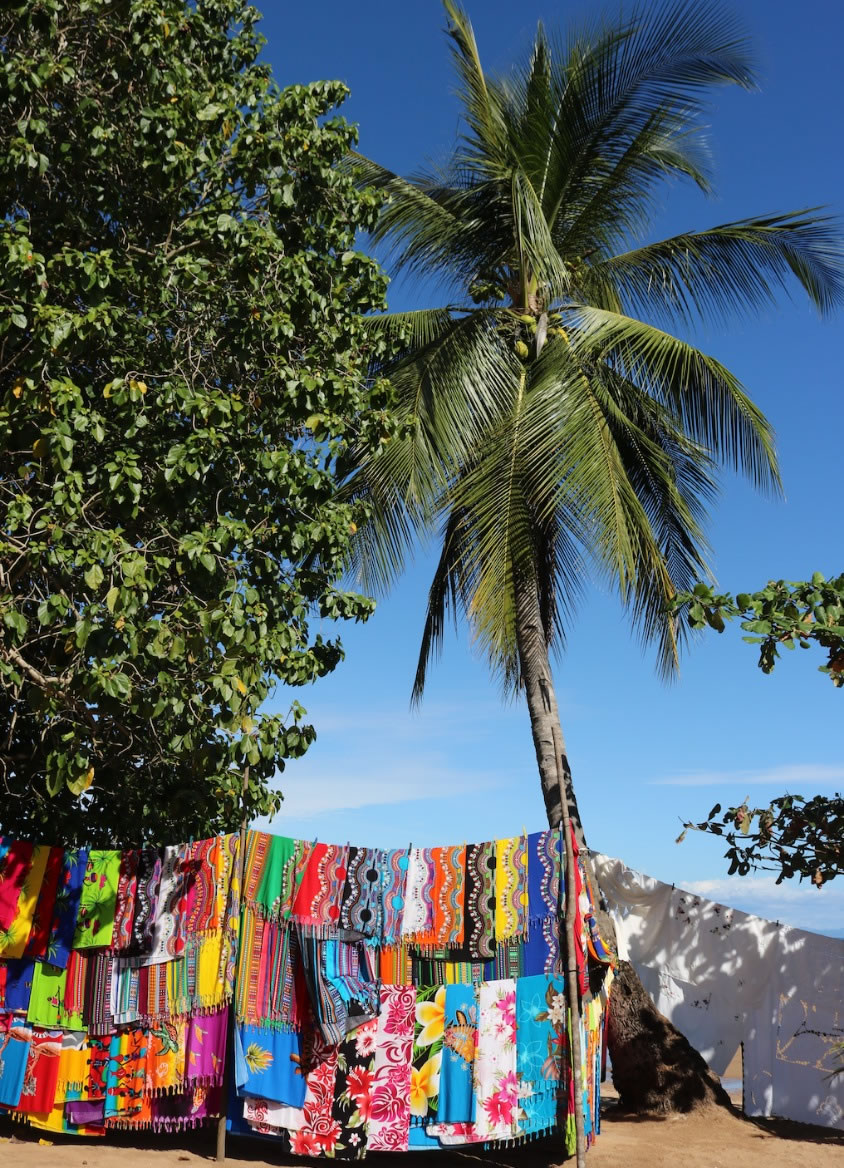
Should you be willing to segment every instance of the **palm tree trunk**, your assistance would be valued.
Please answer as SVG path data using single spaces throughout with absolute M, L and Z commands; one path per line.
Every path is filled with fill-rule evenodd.
M 613 1078 L 622 1106 L 640 1113 L 687 1112 L 713 1103 L 730 1106 L 729 1099 L 720 1082 L 690 1043 L 656 1008 L 631 964 L 619 961 L 611 994 L 607 1039 Z M 594 903 L 603 939 L 616 951 L 615 928 L 609 913 L 605 911 L 586 842 L 574 792 L 536 588 L 532 583 L 516 583 L 516 632 L 520 665 L 549 827 L 563 826 L 566 843 L 566 916 L 567 982 L 574 1033 L 578 1031 L 574 1019 L 580 1019 L 573 931 L 575 883 L 569 824 L 573 828 L 591 887 L 601 898 Z M 580 1100 L 581 1069 L 578 1049 L 572 1058 L 576 1100 Z M 581 1123 L 578 1132 L 578 1167 L 583 1124 L 581 1107 L 576 1107 L 575 1117 Z

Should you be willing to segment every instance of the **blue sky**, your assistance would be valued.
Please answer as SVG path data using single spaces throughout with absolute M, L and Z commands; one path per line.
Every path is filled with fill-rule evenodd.
M 776 888 L 766 876 L 728 880 L 718 840 L 696 835 L 675 846 L 682 817 L 702 818 L 717 800 L 728 806 L 748 795 L 761 802 L 782 791 L 831 793 L 844 787 L 841 723 L 842 695 L 818 672 L 815 653 L 790 655 L 770 678 L 761 675 L 737 628 L 703 638 L 687 653 L 679 680 L 667 686 L 656 677 L 653 657 L 630 636 L 615 598 L 596 582 L 570 630 L 567 653 L 554 669 L 569 752 L 589 844 L 657 877 L 755 912 L 824 932 L 844 926 L 844 888 Z M 272 828 L 296 835 L 378 844 L 457 842 L 538 829 L 544 817 L 526 711 L 522 703 L 505 705 L 463 628 L 449 638 L 420 712 L 410 712 L 408 701 L 432 560 L 422 549 L 412 569 L 367 625 L 343 631 L 347 658 L 333 676 L 296 695 L 308 709 L 319 736 L 306 758 L 289 766 L 281 781 L 287 802 Z M 758 318 L 697 330 L 694 340 L 737 372 L 776 426 L 786 499 L 763 498 L 728 474 L 710 523 L 714 565 L 721 586 L 734 592 L 759 588 L 769 579 L 841 571 L 842 521 L 840 468 L 842 316 L 823 322 L 796 294 Z M 717 92 L 708 121 L 717 177 L 714 199 L 682 187 L 668 189 L 650 238 L 750 215 L 828 204 L 842 213 L 840 47 L 844 40 L 844 8 L 832 0 L 745 0 L 737 7 L 755 46 L 760 92 Z M 318 6 L 266 3 L 266 53 L 281 84 L 340 77 L 352 89 L 344 113 L 361 127 L 361 150 L 404 174 L 447 151 L 459 124 L 439 0 L 323 0 Z M 527 50 L 538 20 L 557 28 L 590 10 L 592 5 L 466 0 L 486 67 L 502 71 Z M 391 308 L 419 303 L 420 291 L 402 284 L 390 289 Z

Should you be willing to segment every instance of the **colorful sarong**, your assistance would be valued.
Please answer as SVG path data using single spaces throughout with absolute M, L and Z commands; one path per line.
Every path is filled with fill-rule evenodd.
M 375 1034 L 375 1058 L 373 1072 L 373 1086 L 370 1105 L 368 1149 L 372 1151 L 407 1151 L 410 1119 L 411 1064 L 416 1008 L 416 992 L 412 986 L 386 985 L 381 987 L 380 1002 L 381 1007 Z
M 407 874 L 409 862 L 409 852 L 406 848 L 389 850 L 384 853 L 381 866 L 382 876 L 381 882 L 382 926 L 382 938 L 385 945 L 395 944 L 402 935 Z
M 211 1086 L 223 1084 L 229 1015 L 228 1006 L 213 1012 L 192 1017 L 187 1028 L 187 1039 L 185 1073 L 186 1083 L 193 1085 Z
M 472 960 L 484 960 L 494 956 L 496 935 L 495 930 L 496 902 L 495 896 L 496 850 L 493 841 L 467 846 L 466 857 L 466 894 L 465 899 L 466 911 L 467 949 Z
M 112 1036 L 109 1048 L 106 1078 L 105 1119 L 122 1119 L 140 1111 L 143 1103 L 147 1052 L 147 1033 L 139 1028 L 134 1028 Z
M 131 946 L 137 887 L 137 874 L 140 854 L 136 849 L 122 852 L 117 888 L 113 940 L 113 946 L 116 951 L 128 950 Z
M 345 930 L 367 937 L 380 937 L 383 916 L 382 907 L 382 889 L 384 854 L 379 850 L 352 846 L 348 850 L 346 873 L 340 901 L 339 924 Z
M 411 1124 L 423 1125 L 428 1121 L 436 1121 L 439 1095 L 445 1018 L 445 1004 L 446 986 L 417 986 L 411 1073 L 410 1100 Z
M 332 1152 L 336 1159 L 347 1160 L 363 1159 L 366 1155 L 368 1139 L 368 1124 L 374 1080 L 375 1044 L 377 1021 L 373 1019 L 351 1033 L 339 1048 L 333 1098 L 332 1119 L 340 1127 L 339 1135 Z
M 552 1129 L 557 1121 L 557 1097 L 561 1082 L 563 1061 L 567 1046 L 567 1011 L 563 979 L 538 975 L 518 979 L 516 995 L 517 1036 L 517 1068 L 521 1114 L 518 1124 L 519 1133 L 535 1135 Z
M 115 850 L 93 849 L 89 851 L 78 911 L 76 929 L 73 940 L 73 948 L 105 947 L 112 945 L 117 891 L 121 859 L 121 853 Z
M 29 862 L 22 879 L 13 918 L 9 926 L 0 933 L 0 957 L 7 959 L 22 958 L 29 939 L 41 887 L 51 850 L 50 847 L 37 845 L 31 851 Z
M 14 1019 L 11 1014 L 0 1015 L 0 1105 L 16 1107 L 19 1102 L 24 1082 L 33 1030 L 25 1024 L 22 1019 Z
M 445 1002 L 445 1016 L 439 1102 L 437 1116 L 437 1123 L 471 1123 L 474 1119 L 473 1073 L 478 1029 L 475 987 L 470 984 L 446 985 Z
M 476 1099 L 475 1131 L 481 1140 L 506 1140 L 517 1134 L 518 1100 L 518 1087 L 516 1041 L 516 983 L 512 978 L 480 983 L 478 1000 L 479 1014 L 478 1043 L 475 1061 L 474 1088 Z
M 500 943 L 505 941 L 524 937 L 527 933 L 527 912 L 528 900 L 526 836 L 520 836 L 495 841 L 496 864 L 495 877 L 495 922 L 496 940 Z
M 241 1025 L 238 1029 L 239 1048 L 236 1060 L 236 1082 L 239 1092 L 298 1108 L 305 1104 L 305 1082 L 302 1071 L 301 1034 Z
M 46 949 L 44 956 L 51 964 L 62 967 L 67 966 L 72 947 L 83 883 L 87 868 L 88 850 L 65 848 Z
M 52 847 L 49 851 L 40 890 L 34 912 L 29 937 L 22 956 L 44 959 L 47 953 L 59 884 L 63 868 L 64 848 Z

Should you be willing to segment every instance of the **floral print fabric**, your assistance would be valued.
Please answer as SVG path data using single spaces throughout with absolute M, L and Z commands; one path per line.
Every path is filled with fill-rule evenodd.
M 519 1086 L 517 1072 L 516 1033 L 516 982 L 512 979 L 503 979 L 479 984 L 479 1021 L 478 1044 L 475 1062 L 474 1085 L 476 1100 L 475 1130 L 480 1140 L 507 1140 L 517 1133 L 517 1122 L 519 1102 Z

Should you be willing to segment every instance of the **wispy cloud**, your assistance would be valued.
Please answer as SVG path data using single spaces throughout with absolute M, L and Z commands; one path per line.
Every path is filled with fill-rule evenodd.
M 703 771 L 685 773 L 649 780 L 649 785 L 689 787 L 720 786 L 745 786 L 770 785 L 793 790 L 797 784 L 804 787 L 833 786 L 844 782 L 844 766 L 837 764 L 798 763 L 771 767 L 757 770 Z
M 806 882 L 800 883 L 788 881 L 776 886 L 774 875 L 759 874 L 745 877 L 720 877 L 690 881 L 678 881 L 678 886 L 712 900 L 756 915 L 815 932 L 833 932 L 840 936 L 840 928 L 844 923 L 844 881 L 832 881 L 819 889 Z
M 281 783 L 284 793 L 283 816 L 299 820 L 318 816 L 327 812 L 445 799 L 476 792 L 498 790 L 508 779 L 503 773 L 475 772 L 453 768 L 435 754 L 410 759 L 403 757 L 387 761 L 382 758 L 353 757 L 347 762 L 339 761 L 328 768 L 291 769 L 283 777 Z

